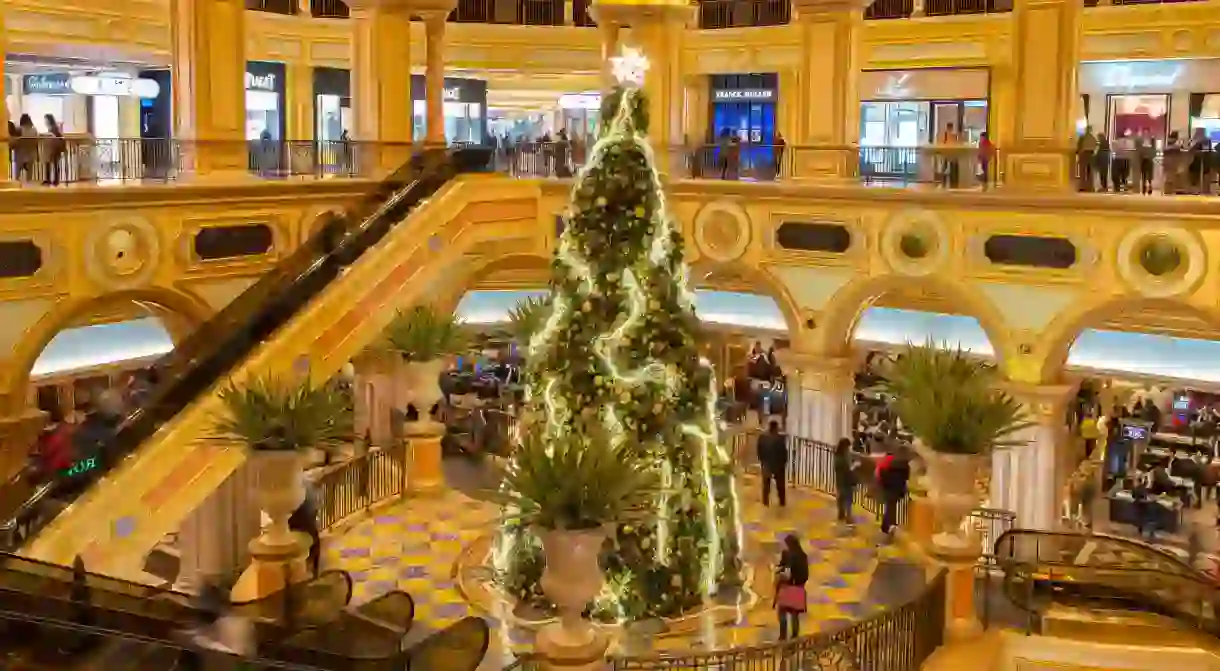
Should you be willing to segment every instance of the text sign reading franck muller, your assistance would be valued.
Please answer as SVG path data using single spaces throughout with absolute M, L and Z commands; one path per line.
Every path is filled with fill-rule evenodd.
M 715 102 L 734 102 L 738 101 L 747 102 L 769 102 L 774 100 L 775 96 L 775 89 L 718 89 L 713 92 L 713 98 Z

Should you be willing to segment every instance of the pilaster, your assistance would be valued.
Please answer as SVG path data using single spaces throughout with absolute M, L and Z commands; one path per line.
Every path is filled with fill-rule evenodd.
M 1000 149 L 1004 158 L 1005 171 L 1004 182 L 1008 187 L 1047 190 L 1065 190 L 1071 187 L 1078 92 L 1077 76 L 1082 25 L 1082 4 L 1073 0 L 1016 0 L 1013 12 L 1012 28 L 1013 105 L 1010 111 L 1014 125 L 1014 133 Z
M 1005 386 L 1006 391 L 1022 404 L 1032 425 L 1012 437 L 1016 445 L 993 452 L 989 507 L 1013 511 L 1017 515 L 1016 526 L 1029 529 L 1054 529 L 1059 516 L 1061 485 L 1066 475 L 1059 459 L 1060 448 L 1066 438 L 1065 410 L 1075 390 L 1068 386 L 1011 384 Z
M 9 188 L 16 186 L 12 179 L 11 152 L 7 151 L 0 151 L 0 189 Z M 8 53 L 7 29 L 6 24 L 7 2 L 0 0 L 0 53 Z M 0 146 L 8 147 L 8 107 L 6 103 L 0 113 L 3 117 L 0 124 Z M 0 94 L 6 101 L 9 93 L 8 88 L 12 81 L 8 75 L 0 75 Z
M 175 124 L 175 137 L 188 142 L 185 161 L 197 175 L 247 174 L 248 162 L 245 135 L 245 97 L 244 76 L 246 65 L 245 3 L 241 0 L 176 0 L 172 5 L 173 65 L 172 69 Z
M 355 124 L 355 139 L 362 144 L 357 148 L 362 170 L 375 174 L 393 172 L 410 158 L 413 138 L 413 118 L 411 82 L 410 14 L 404 7 L 352 8 L 350 21 L 353 31 L 353 109 Z
M 249 558 L 248 544 L 260 533 L 261 515 L 255 499 L 253 472 L 248 462 L 242 465 L 194 511 L 183 522 L 178 535 L 180 565 L 176 588 L 190 592 L 197 591 L 207 580 L 235 578 L 245 566 Z
M 779 352 L 780 363 L 789 378 L 787 434 L 835 445 L 839 439 L 851 436 L 854 395 L 854 367 L 849 359 L 812 356 L 790 351 Z
M 684 144 L 702 144 L 708 141 L 710 82 L 707 75 L 687 75 L 684 79 L 685 101 L 683 119 L 683 134 Z
M 813 178 L 842 178 L 854 175 L 856 168 L 855 146 L 858 140 L 860 104 L 858 92 L 860 42 L 863 28 L 863 6 L 855 0 L 795 0 L 801 39 L 801 54 L 799 106 L 801 111 L 797 143 L 804 146 L 794 157 L 797 163 L 795 172 L 798 177 Z
M 648 0 L 640 4 L 619 4 L 615 2 L 597 2 L 593 8 L 597 21 L 620 25 L 630 25 L 631 29 L 624 42 L 640 50 L 649 61 L 644 87 L 649 100 L 650 136 L 659 170 L 668 173 L 671 165 L 669 158 L 670 149 L 683 141 L 682 130 L 685 94 L 682 72 L 682 43 L 686 24 L 694 10 L 693 6 L 680 1 L 662 0 Z M 603 34 L 603 49 L 611 45 L 608 34 Z
M 620 46 L 621 28 L 617 23 L 599 15 L 597 20 L 601 47 L 601 74 L 603 94 L 608 93 L 615 83 L 613 75 L 611 59 L 617 55 Z
M 286 79 L 286 125 L 287 139 L 298 141 L 312 141 L 315 136 L 314 132 L 316 124 L 314 114 L 313 66 L 303 63 L 292 63 L 287 66 Z
M 31 409 L 20 415 L 0 419 L 0 479 L 6 481 L 27 466 L 30 452 L 46 422 L 46 414 L 39 410 Z
M 436 11 L 422 12 L 426 30 L 426 62 L 425 85 L 426 123 L 425 144 L 429 146 L 443 146 L 447 145 L 444 123 L 444 40 L 448 12 Z

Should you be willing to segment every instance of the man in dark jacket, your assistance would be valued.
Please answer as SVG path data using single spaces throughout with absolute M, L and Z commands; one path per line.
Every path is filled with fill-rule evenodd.
M 837 518 L 840 523 L 852 524 L 852 515 L 851 511 L 856 481 L 855 467 L 857 458 L 851 453 L 851 440 L 847 438 L 841 438 L 836 446 L 833 458 L 833 462 L 836 488 Z
M 780 507 L 786 506 L 786 488 L 785 484 L 786 466 L 788 459 L 788 450 L 785 436 L 779 432 L 779 425 L 777 421 L 773 420 L 769 423 L 768 432 L 759 437 L 757 446 L 758 456 L 763 478 L 762 489 L 762 496 L 764 505 L 769 506 L 771 483 L 774 479 Z
M 909 459 L 904 450 L 899 448 L 882 459 L 877 470 L 878 483 L 883 494 L 883 507 L 881 525 L 882 532 L 891 535 L 897 524 L 897 511 L 899 503 L 907 494 L 907 486 L 911 472 Z

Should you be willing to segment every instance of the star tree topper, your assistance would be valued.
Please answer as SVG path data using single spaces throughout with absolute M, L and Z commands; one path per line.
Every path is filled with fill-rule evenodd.
M 646 73 L 650 66 L 649 61 L 639 49 L 624 47 L 621 52 L 621 56 L 611 57 L 613 76 L 623 86 L 639 88 L 643 87 Z

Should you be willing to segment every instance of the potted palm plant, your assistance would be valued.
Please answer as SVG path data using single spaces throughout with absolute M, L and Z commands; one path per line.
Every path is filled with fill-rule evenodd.
M 968 548 L 968 540 L 961 530 L 963 520 L 978 503 L 979 497 L 975 484 L 994 449 L 1020 445 L 1015 435 L 1031 426 L 1021 403 L 999 388 L 1001 378 L 994 367 L 970 356 L 960 349 L 939 348 L 930 341 L 923 346 L 910 345 L 889 363 L 883 384 L 893 396 L 896 413 L 915 438 L 914 445 L 927 470 L 929 496 L 936 510 L 940 532 L 933 539 L 934 544 L 945 550 Z
M 422 305 L 398 314 L 386 330 L 384 348 L 397 356 L 404 365 L 396 376 L 395 395 L 398 405 L 403 408 L 408 397 L 423 418 L 442 396 L 439 379 L 447 363 L 447 357 L 465 352 L 470 346 L 469 335 L 452 315 L 443 313 L 428 305 Z
M 569 434 L 561 438 L 546 439 L 528 431 L 507 468 L 501 494 L 509 522 L 530 529 L 541 540 L 545 565 L 541 581 L 542 590 L 556 608 L 559 620 L 539 632 L 539 644 L 570 649 L 583 649 L 598 640 L 595 629 L 581 614 L 602 589 L 604 578 L 599 562 L 600 552 L 614 524 L 638 520 L 651 514 L 660 483 L 655 470 L 633 451 L 607 437 Z
M 352 410 L 346 396 L 335 385 L 311 386 L 307 379 L 255 379 L 247 385 L 231 384 L 219 393 L 223 409 L 213 426 L 212 439 L 241 444 L 247 449 L 254 466 L 260 506 L 272 522 L 259 540 L 266 547 L 288 547 L 296 542 L 288 526 L 288 518 L 302 503 L 305 495 L 302 468 L 304 451 L 311 449 L 331 450 L 352 438 Z
M 521 346 L 528 346 L 534 335 L 541 329 L 551 312 L 551 302 L 549 297 L 530 297 L 518 302 L 509 312 L 509 331 L 513 339 Z

